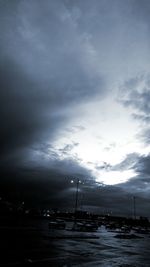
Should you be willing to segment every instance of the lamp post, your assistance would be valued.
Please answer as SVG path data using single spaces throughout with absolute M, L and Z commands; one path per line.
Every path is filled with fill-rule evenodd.
M 136 221 L 136 198 L 137 197 L 133 196 L 133 212 L 134 218 Z
M 80 178 L 76 178 L 76 189 L 75 202 L 74 213 L 76 214 L 77 213 L 78 203 L 78 199 L 79 187 L 79 183 L 80 183 L 82 182 L 78 179 Z M 74 180 L 71 180 L 71 183 L 74 183 Z

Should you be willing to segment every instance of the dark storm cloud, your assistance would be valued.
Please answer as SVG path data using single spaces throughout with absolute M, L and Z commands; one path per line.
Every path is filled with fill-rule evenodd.
M 129 191 L 125 188 L 121 187 L 123 186 L 118 185 L 116 186 L 99 186 L 85 188 L 85 186 L 83 186 L 80 192 L 79 199 L 79 206 L 81 206 L 83 210 L 84 209 L 88 209 L 95 212 L 107 214 L 118 215 L 124 216 L 125 213 L 128 216 L 132 217 L 133 213 L 133 196 L 135 193 L 135 191 Z M 149 207 L 148 199 L 141 195 L 141 197 L 139 194 L 138 199 L 139 203 L 143 205 L 144 203 L 145 208 L 141 209 L 141 206 L 138 211 L 138 215 L 148 216 L 147 211 Z
M 14 150 L 31 145 L 33 143 L 40 143 L 43 139 L 47 139 L 51 140 L 58 130 L 69 118 L 69 112 L 75 108 L 77 104 L 97 94 L 98 90 L 102 92 L 101 87 L 103 83 L 94 73 L 89 73 L 82 57 L 84 53 L 84 47 L 81 34 L 74 28 L 74 23 L 62 2 L 58 1 L 30 1 L 30 3 L 25 1 L 1 1 L 1 35 L 0 74 L 1 96 L 0 100 L 1 118 L 1 150 L 2 156 L 9 151 L 11 154 Z
M 74 202 L 75 193 L 76 187 L 76 179 L 78 178 L 82 181 L 84 181 L 86 176 L 86 181 L 91 180 L 91 173 L 86 169 L 80 166 L 76 160 L 66 158 L 68 159 L 61 160 L 58 158 L 48 160 L 37 157 L 35 161 L 30 159 L 28 162 L 22 162 L 15 166 L 9 166 L 11 167 L 3 170 L 1 167 L 1 177 L 6 178 L 1 180 L 1 185 L 0 192 L 1 196 L 5 195 L 12 200 L 17 200 L 21 199 L 27 203 L 35 205 L 40 203 L 40 205 L 44 204 L 50 207 L 70 207 L 71 204 L 69 203 L 70 199 Z M 74 180 L 75 183 L 72 185 L 70 180 Z M 43 163 L 38 165 L 38 160 Z M 90 187 L 90 184 L 87 186 Z
M 127 181 L 123 183 L 119 183 L 118 185 L 110 186 L 105 186 L 103 185 L 99 186 L 99 199 L 98 194 L 94 193 L 95 199 L 95 203 L 97 203 L 97 209 L 98 211 L 98 206 L 101 211 L 109 212 L 108 213 L 112 212 L 114 214 L 128 214 L 128 216 L 132 216 L 133 206 L 133 196 L 136 196 L 138 209 L 138 216 L 148 216 L 148 210 L 150 206 L 149 202 L 150 186 L 150 155 L 141 155 L 137 153 L 131 153 L 126 155 L 125 159 L 116 165 L 111 166 L 105 163 L 98 167 L 99 170 L 114 171 L 119 171 L 121 177 L 121 172 L 131 170 L 137 175 L 132 177 Z M 94 190 L 97 190 L 96 186 Z
M 150 75 L 146 74 L 148 75 L 140 75 L 125 82 L 125 83 L 121 88 L 119 101 L 127 108 L 132 108 L 132 115 L 134 119 L 138 122 L 139 122 L 140 128 L 140 130 L 138 134 L 137 132 L 137 137 L 146 144 L 149 144 L 149 136 L 150 128 L 149 130 L 150 112 Z
M 118 165 L 117 164 L 114 168 L 124 170 L 133 169 L 136 174 L 136 176 L 132 177 L 127 182 L 117 185 L 125 191 L 130 193 L 131 194 L 135 194 L 142 197 L 148 197 L 150 192 L 150 155 L 141 155 L 134 153 L 133 154 L 129 154 L 123 162 Z
M 118 164 L 112 167 L 111 169 L 117 171 L 117 170 L 122 171 L 132 169 L 134 169 L 136 165 L 138 160 L 139 160 L 140 155 L 136 153 L 131 153 L 127 155 L 126 154 L 126 158 Z
M 149 101 L 150 99 L 150 76 L 148 75 L 140 75 L 125 82 L 120 91 L 120 102 L 121 100 L 123 104 L 128 107 L 129 106 L 133 107 L 136 111 L 142 113 L 143 116 L 149 115 L 150 109 Z
M 23 1 L 18 0 L 10 1 L 0 1 L 0 29 L 1 33 L 0 52 L 0 121 L 1 125 L 0 136 L 0 152 L 1 194 L 12 195 L 15 199 L 15 195 L 29 196 L 33 199 L 44 198 L 49 198 L 59 202 L 59 196 L 67 187 L 65 181 L 67 175 L 70 177 L 77 176 L 82 178 L 83 175 L 89 176 L 91 172 L 80 166 L 79 158 L 69 159 L 69 152 L 78 144 L 65 144 L 61 151 L 55 151 L 52 145 L 54 139 L 57 140 L 60 129 L 66 130 L 66 122 L 75 114 L 80 103 L 88 101 L 99 93 L 103 94 L 105 90 L 103 79 L 92 70 L 90 65 L 85 62 L 89 52 L 87 47 L 86 40 L 84 33 L 76 28 L 75 20 L 70 13 L 62 1 Z M 85 130 L 82 125 L 76 125 L 73 130 L 77 132 Z M 68 159 L 61 159 L 59 155 L 67 155 Z
M 150 171 L 150 155 L 146 155 L 148 156 L 143 156 L 139 157 L 139 159 L 135 166 L 135 170 L 140 174 L 143 175 L 141 174 L 148 175 L 149 177 Z
M 149 123 L 150 107 L 149 102 L 150 104 L 150 78 L 149 74 L 144 74 L 146 75 L 141 74 L 125 82 L 124 86 L 121 89 L 121 95 L 120 99 L 123 104 L 126 108 L 131 108 L 132 112 L 132 116 L 136 121 L 139 125 L 139 130 L 137 133 L 136 137 L 146 148 L 150 143 L 150 132 Z M 129 181 L 119 186 L 125 190 L 139 198 L 138 201 L 139 209 L 143 210 L 143 213 L 149 207 L 148 202 L 149 195 L 150 191 L 150 155 L 142 155 L 133 153 L 128 155 L 124 161 L 120 163 L 118 167 L 122 169 L 122 167 L 126 169 L 133 169 L 137 176 L 131 178 Z M 148 16 L 147 19 L 148 21 Z
M 150 144 L 150 127 L 145 127 L 147 128 L 143 130 L 138 136 L 145 144 L 146 146 Z
M 93 205 L 97 203 L 97 211 L 106 212 L 119 215 L 127 214 L 129 216 L 133 216 L 133 196 L 137 197 L 136 198 L 137 210 L 137 216 L 148 216 L 148 211 L 150 207 L 149 201 L 150 187 L 150 155 L 141 155 L 137 153 L 132 153 L 127 155 L 123 161 L 116 165 L 112 166 L 107 166 L 107 164 L 102 165 L 100 169 L 104 169 L 107 171 L 118 171 L 120 172 L 128 170 L 132 170 L 135 172 L 136 176 L 131 177 L 127 182 L 121 183 L 117 185 L 110 186 L 98 185 L 92 188 L 94 193 L 92 197 L 92 190 L 88 196 L 88 200 L 92 199 Z M 88 203 L 90 204 L 90 200 Z

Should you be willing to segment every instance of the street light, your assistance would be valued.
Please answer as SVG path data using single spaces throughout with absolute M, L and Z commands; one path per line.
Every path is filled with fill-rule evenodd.
M 78 205 L 78 197 L 79 189 L 79 185 L 81 182 L 79 179 L 79 178 L 74 179 L 76 180 L 76 192 L 75 201 L 75 205 L 74 212 L 76 216 Z M 75 181 L 73 180 L 71 180 L 71 183 L 75 183 Z
M 71 183 L 75 183 L 76 180 L 76 192 L 75 201 L 74 216 L 74 224 L 72 229 L 74 229 L 75 231 L 76 227 L 77 213 L 78 203 L 78 199 L 79 187 L 79 183 L 80 183 L 82 182 L 78 179 L 80 178 L 75 178 L 75 180 L 71 180 Z

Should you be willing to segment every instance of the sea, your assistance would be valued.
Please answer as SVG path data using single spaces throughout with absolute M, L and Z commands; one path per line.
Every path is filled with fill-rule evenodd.
M 69 267 L 73 266 L 94 267 L 100 266 L 105 267 L 150 267 L 150 234 L 138 234 L 136 238 L 132 239 L 121 239 L 116 237 L 116 233 L 114 232 L 107 231 L 104 226 L 99 227 L 98 231 L 94 232 L 84 232 L 72 231 L 69 222 L 66 230 L 49 229 L 48 220 L 42 219 L 17 219 L 16 223 L 6 223 L 0 225 L 0 266 L 30 266 Z

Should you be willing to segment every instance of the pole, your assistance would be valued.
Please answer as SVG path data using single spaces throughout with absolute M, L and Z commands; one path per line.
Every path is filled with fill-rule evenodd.
M 76 189 L 75 203 L 74 216 L 74 221 L 73 228 L 71 229 L 76 230 L 76 226 L 77 216 L 78 200 L 78 196 L 79 186 L 79 182 L 80 182 L 79 178 L 77 178 Z
M 136 203 L 135 199 L 136 199 L 134 195 L 133 200 L 133 210 L 134 218 L 136 221 Z
M 78 198 L 79 184 L 79 178 L 77 178 L 77 182 L 76 191 L 75 206 L 75 214 L 76 216 L 78 205 Z

